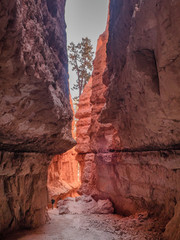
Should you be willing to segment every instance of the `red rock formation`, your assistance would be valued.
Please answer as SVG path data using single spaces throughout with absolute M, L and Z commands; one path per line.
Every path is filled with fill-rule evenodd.
M 77 157 L 76 157 L 80 164 L 81 170 L 81 186 L 78 192 L 81 194 L 87 194 L 87 195 L 91 194 L 91 193 L 95 187 L 95 170 L 94 155 L 91 151 L 90 146 L 90 138 L 88 132 L 89 127 L 91 122 L 91 107 L 90 98 L 92 91 L 92 79 L 91 77 L 88 83 L 87 83 L 79 100 L 78 110 L 76 114 L 76 118 L 78 119 L 76 129 L 77 127 L 76 135 L 77 139 L 76 137 L 77 144 L 75 148 L 77 152 Z
M 80 181 L 78 161 L 76 160 L 76 156 L 77 154 L 74 148 L 61 155 L 56 155 L 51 162 L 49 167 L 48 170 L 48 182 L 49 202 L 49 207 L 51 207 L 51 202 L 50 204 L 52 198 L 55 199 L 55 206 L 59 200 L 69 196 L 73 197 L 78 196 L 77 191 L 80 185 Z
M 117 132 L 112 125 L 113 124 L 105 124 L 99 123 L 99 117 L 103 107 L 104 107 L 106 101 L 104 95 L 106 91 L 106 87 L 103 83 L 103 75 L 106 69 L 106 46 L 108 38 L 108 27 L 107 25 L 106 31 L 99 37 L 97 45 L 96 55 L 93 66 L 94 68 L 92 76 L 92 92 L 90 100 L 92 105 L 91 110 L 91 124 L 88 133 L 90 137 L 90 147 L 92 152 L 107 152 L 111 150 L 111 149 L 115 150 L 120 148 L 120 144 L 119 140 L 117 136 Z
M 165 233 L 164 235 L 166 239 L 172 239 L 179 240 L 180 238 L 180 226 L 179 228 L 180 220 L 180 203 L 179 201 L 175 208 L 174 215 L 170 222 L 167 224 Z
M 179 185 L 180 173 L 179 144 L 180 140 L 179 89 L 178 85 L 179 71 L 180 31 L 176 30 L 180 19 L 178 12 L 180 11 L 180 4 L 178 0 L 172 2 L 155 0 L 151 1 L 126 0 L 115 1 L 111 0 L 109 11 L 108 40 L 106 45 L 106 34 L 101 36 L 94 63 L 94 70 L 92 78 L 91 111 L 91 117 L 89 113 L 85 131 L 81 130 L 83 134 L 77 134 L 77 142 L 87 139 L 90 146 L 82 149 L 77 145 L 79 156 L 84 165 L 88 159 L 88 154 L 93 160 L 94 181 L 90 193 L 91 195 L 96 187 L 99 192 L 99 197 L 107 196 L 113 201 L 117 211 L 126 215 L 146 209 L 163 217 L 167 220 L 173 216 L 175 206 L 180 200 L 180 190 Z M 83 100 L 80 99 L 80 110 L 79 121 L 83 122 Z M 178 214 L 178 206 L 172 222 L 176 221 L 176 232 L 179 225 Z M 88 178 L 83 179 L 84 192 L 88 192 Z M 167 228 L 168 234 L 172 236 L 172 224 L 168 224 Z M 88 167 L 83 174 L 93 176 Z M 106 52 L 107 54 L 107 64 L 105 65 Z M 106 87 L 102 85 L 102 74 L 104 83 Z M 78 127 L 84 126 L 82 122 Z M 85 98 L 84 92 L 81 99 Z M 175 234 L 172 239 L 176 240 Z M 86 102 L 90 105 L 87 98 Z
M 178 148 L 180 132 L 179 131 L 179 94 L 178 80 L 179 75 L 178 71 L 180 62 L 179 59 L 179 43 L 180 31 L 176 29 L 176 24 L 179 24 L 180 20 L 178 12 L 180 5 L 179 1 L 177 0 L 170 4 L 169 1 L 136 1 L 132 0 L 130 3 L 121 0 L 117 3 L 111 0 L 110 11 L 110 15 L 109 38 L 107 50 L 107 60 L 109 83 L 106 78 L 104 81 L 108 86 L 106 109 L 102 117 L 105 122 L 112 122 L 118 126 L 122 149 L 139 150 L 173 149 Z M 134 5 L 140 2 L 136 7 L 136 11 Z
M 64 15 L 65 0 L 59 1 L 53 1 L 47 0 L 43 1 L 35 0 L 14 1 L 0 0 L 0 7 L 0 86 L 0 149 L 1 153 L 0 170 L 1 197 L 0 198 L 0 232 L 21 227 L 35 227 L 45 222 L 45 210 L 47 203 L 47 169 L 51 158 L 50 154 L 62 153 L 74 146 L 74 141 L 71 135 L 71 127 L 72 113 L 69 101 L 69 94 L 67 64 L 66 39 Z
M 47 203 L 47 168 L 50 161 L 51 157 L 45 154 L 29 153 L 25 153 L 1 152 L 0 186 L 0 233 L 8 227 L 10 229 L 23 228 L 27 228 L 36 227 L 44 223 L 46 219 L 45 214 Z
M 152 211 L 160 213 L 169 218 L 173 216 L 175 204 L 180 200 L 180 189 L 178 184 L 180 177 L 180 170 L 179 147 L 180 137 L 179 90 L 178 83 L 180 62 L 179 57 L 180 45 L 179 47 L 180 32 L 176 27 L 180 22 L 179 12 L 180 10 L 180 3 L 176 0 L 170 3 L 169 1 L 138 1 L 134 0 L 128 2 L 123 0 L 116 2 L 110 0 L 110 13 L 109 36 L 107 47 L 107 71 L 103 82 L 109 87 L 106 96 L 106 106 L 100 118 L 102 122 L 112 123 L 116 127 L 121 143 L 121 149 L 125 152 L 107 155 L 97 155 L 98 170 L 97 179 L 98 189 L 109 196 L 113 198 L 117 208 L 120 211 L 132 213 L 140 208 L 147 208 Z M 114 178 L 112 187 L 104 184 L 110 182 Z
M 88 83 L 85 87 L 83 91 L 83 93 L 80 97 L 78 106 L 78 110 L 75 117 L 80 120 L 77 123 L 77 129 L 76 133 L 77 137 L 76 142 L 77 140 L 76 150 L 77 152 L 82 153 L 86 153 L 91 152 L 90 147 L 90 138 L 88 134 L 88 130 L 91 122 L 91 106 L 90 99 L 92 91 L 92 79 L 91 77 Z
M 103 83 L 103 75 L 105 71 L 106 67 L 106 45 L 108 38 L 108 26 L 105 32 L 99 37 L 97 45 L 96 53 L 96 57 L 94 61 L 94 68 L 93 72 L 92 77 L 87 85 L 84 90 L 80 98 L 79 104 L 79 108 L 77 112 L 76 116 L 79 120 L 77 123 L 77 142 L 76 151 L 79 153 L 77 157 L 81 165 L 82 173 L 82 184 L 80 189 L 80 193 L 85 194 L 90 194 L 96 196 L 98 195 L 96 187 L 96 174 L 95 153 L 100 152 L 107 152 L 113 149 L 119 148 L 120 141 L 117 136 L 117 132 L 111 124 L 104 123 L 106 124 L 99 123 L 98 119 L 105 103 L 105 99 L 104 95 L 107 87 Z
M 57 153 L 61 153 L 71 148 L 74 143 L 71 136 L 71 125 L 72 113 L 69 102 L 69 94 L 67 66 L 68 62 L 66 48 L 66 39 L 64 15 L 65 0 L 52 2 L 48 0 L 42 2 L 34 0 L 30 1 L 25 1 L 21 4 L 16 0 L 12 1 L 11 4 L 6 0 L 2 0 L 0 4 L 1 13 L 0 48 L 0 68 L 1 90 L 0 99 L 1 103 L 0 110 L 0 145 L 1 149 L 8 151 L 42 152 Z
M 63 199 L 69 196 L 73 197 L 78 196 L 77 191 L 80 186 L 80 171 L 78 162 L 76 159 L 77 151 L 76 153 L 75 148 L 73 148 L 68 151 L 60 155 L 58 155 L 54 156 L 49 166 L 48 171 L 48 183 L 49 203 L 49 207 L 52 207 L 51 201 L 52 197 L 55 201 L 55 207 L 57 204 L 58 200 Z M 75 137 L 75 122 L 73 117 L 72 126 L 72 136 Z M 70 95 L 70 103 L 73 110 L 73 105 L 72 100 Z

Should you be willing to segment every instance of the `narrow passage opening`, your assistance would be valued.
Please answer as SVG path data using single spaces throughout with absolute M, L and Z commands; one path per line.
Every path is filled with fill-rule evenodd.
M 93 58 L 94 60 L 99 35 L 102 34 L 106 27 L 109 0 L 95 0 L 91 1 L 87 0 L 67 0 L 65 11 L 65 19 L 67 27 L 67 44 L 69 63 L 69 76 L 70 98 L 71 106 L 73 110 L 74 118 L 72 124 L 72 135 L 77 142 L 79 141 L 76 136 L 78 120 L 75 116 L 79 106 L 79 98 L 82 93 L 85 86 L 88 83 L 93 71 Z M 82 191 L 78 191 L 81 185 L 81 173 L 84 169 L 84 163 L 80 161 L 76 147 L 63 154 L 55 156 L 50 163 L 48 171 L 48 187 L 49 199 L 48 208 L 50 209 L 58 207 L 58 201 L 66 199 L 68 197 L 77 197 Z M 81 136 L 85 139 L 84 144 L 90 144 L 86 142 L 87 136 Z M 82 132 L 85 128 L 89 127 L 82 125 Z M 76 60 L 75 62 L 72 56 L 74 54 Z M 88 135 L 87 131 L 84 135 Z M 73 51 L 72 45 L 75 49 Z M 87 57 L 88 53 L 90 57 Z
M 67 61 L 64 16 L 64 8 L 66 0 L 46 0 L 14 1 L 8 5 L 6 0 L 1 0 L 0 4 L 2 24 L 0 43 L 1 52 L 0 59 L 0 75 L 2 82 L 1 98 L 3 107 L 1 122 L 2 127 L 0 144 L 1 148 L 0 199 L 0 232 L 5 231 L 43 226 L 38 229 L 18 233 L 5 238 L 26 240 L 30 239 L 41 240 L 49 239 L 74 240 L 95 239 L 99 240 L 140 239 L 160 240 L 164 231 L 173 240 L 179 239 L 179 189 L 177 185 L 179 181 L 179 163 L 177 147 L 178 141 L 178 122 L 176 109 L 177 99 L 176 85 L 179 53 L 179 39 L 172 29 L 173 21 L 177 23 L 178 7 L 175 0 L 167 7 L 164 0 L 156 4 L 152 1 L 135 0 L 131 1 L 110 1 L 110 21 L 109 30 L 100 35 L 96 49 L 96 42 L 99 35 L 105 28 L 108 0 L 67 0 L 66 13 L 69 64 L 70 98 L 74 115 L 72 133 L 78 144 L 65 153 L 55 156 L 50 164 L 48 173 L 49 207 L 49 216 L 45 215 L 47 207 L 47 191 L 46 187 L 47 169 L 51 154 L 63 152 L 75 145 L 70 133 L 70 123 L 71 115 L 68 102 Z M 100 18 L 104 26 L 99 30 Z M 159 80 L 163 80 L 161 90 Z

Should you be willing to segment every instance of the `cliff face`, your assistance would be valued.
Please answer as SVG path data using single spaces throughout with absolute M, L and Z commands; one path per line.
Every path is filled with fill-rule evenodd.
M 180 21 L 179 13 L 180 9 L 180 4 L 178 0 L 172 2 L 157 0 L 150 1 L 126 0 L 117 1 L 111 0 L 109 10 L 108 37 L 103 43 L 101 57 L 99 58 L 100 51 L 97 50 L 92 79 L 91 110 L 91 123 L 84 134 L 88 134 L 90 146 L 88 150 L 82 151 L 78 149 L 82 161 L 89 156 L 93 156 L 94 170 L 94 185 L 99 198 L 109 197 L 114 203 L 117 212 L 128 215 L 145 209 L 152 213 L 158 214 L 167 220 L 174 216 L 175 206 L 177 204 L 175 216 L 167 227 L 167 234 L 172 234 L 172 226 L 175 220 L 177 230 L 179 223 L 178 203 L 180 199 L 180 190 L 179 186 L 180 172 L 179 144 L 180 118 L 179 110 L 180 104 L 178 83 L 180 62 L 179 57 L 180 45 L 179 47 L 180 32 L 177 28 Z M 82 137 L 77 135 L 77 142 Z M 89 181 L 85 179 L 86 186 Z M 84 174 L 89 172 L 88 168 Z M 80 106 L 83 104 L 80 99 Z
M 180 126 L 179 125 L 180 116 L 179 111 L 179 90 L 178 85 L 179 71 L 179 45 L 180 31 L 175 29 L 180 20 L 178 13 L 180 6 L 179 2 L 175 1 L 171 4 L 166 1 L 157 1 L 131 1 L 128 3 L 122 0 L 118 3 L 111 1 L 110 6 L 109 38 L 107 48 L 107 71 L 104 78 L 104 83 L 108 86 L 108 90 L 106 94 L 106 107 L 103 111 L 100 119 L 104 122 L 112 122 L 118 131 L 118 135 L 121 143 L 121 150 L 129 152 L 128 160 L 126 160 L 126 153 L 119 154 L 118 160 L 110 160 L 114 166 L 120 180 L 126 179 L 129 186 L 123 194 L 120 189 L 115 191 L 115 195 L 124 197 L 134 202 L 139 201 L 141 197 L 147 203 L 155 202 L 165 207 L 167 215 L 173 212 L 174 206 L 179 199 L 179 189 L 177 182 L 180 176 L 179 167 L 179 155 L 178 148 L 180 140 L 179 135 Z M 154 180 L 143 178 L 137 173 L 135 179 L 133 169 L 130 170 L 131 166 L 127 163 L 130 159 L 134 159 L 134 164 L 138 155 L 138 166 L 139 170 L 143 168 L 143 176 L 146 176 L 146 170 L 144 166 L 146 159 L 151 158 L 153 162 L 148 161 L 149 169 L 156 167 Z M 126 166 L 124 174 L 118 167 L 119 160 L 124 162 Z M 165 190 L 166 194 L 166 199 L 162 197 Z M 143 189 L 148 189 L 149 194 L 143 195 L 147 192 Z M 172 186 L 168 179 L 173 179 Z M 137 196 L 136 192 L 143 192 Z M 140 202 L 140 206 L 144 205 Z
M 77 144 L 75 148 L 78 153 L 77 158 L 81 165 L 81 178 L 82 184 L 79 192 L 85 194 L 90 194 L 94 196 L 99 198 L 99 194 L 96 187 L 96 165 L 95 161 L 96 153 L 101 152 L 106 152 L 110 151 L 119 147 L 119 139 L 117 135 L 117 132 L 114 128 L 111 123 L 106 123 L 104 124 L 100 123 L 98 119 L 105 103 L 105 99 L 104 95 L 106 91 L 106 87 L 103 83 L 103 75 L 106 68 L 106 45 L 108 38 L 108 27 L 106 30 L 99 38 L 97 43 L 96 56 L 93 65 L 94 68 L 92 76 L 84 90 L 80 98 L 79 104 L 79 108 L 76 114 L 76 118 L 78 118 L 77 127 Z
M 71 136 L 71 124 L 72 114 L 69 102 L 66 43 L 66 39 L 64 15 L 64 10 L 65 0 L 61 1 L 30 1 L 24 1 L 20 4 L 17 0 L 11 1 L 3 0 L 0 4 L 1 17 L 0 44 L 0 79 L 1 83 L 0 98 L 1 103 L 0 116 L 0 145 L 1 149 L 9 151 L 15 151 L 60 153 L 70 148 L 73 144 Z
M 109 37 L 107 49 L 107 69 L 108 81 L 104 78 L 104 83 L 108 84 L 107 102 L 106 111 L 104 111 L 103 120 L 107 122 L 113 122 L 117 127 L 121 141 L 121 148 L 129 150 L 140 150 L 173 149 L 178 148 L 180 139 L 179 129 L 179 90 L 178 84 L 179 74 L 179 43 L 180 31 L 176 28 L 180 21 L 179 12 L 180 4 L 177 0 L 170 3 L 167 1 L 160 1 L 154 0 L 152 1 L 128 1 L 130 2 L 120 1 L 117 3 L 111 0 L 110 9 L 110 16 Z
M 1 194 L 0 203 L 0 233 L 6 230 L 10 230 L 20 228 L 29 228 L 36 227 L 46 222 L 46 213 L 45 215 L 47 204 L 47 169 L 51 158 L 45 154 L 29 153 L 25 153 L 1 152 L 0 182 L 0 196 Z
M 63 153 L 75 145 L 71 135 L 71 127 L 72 113 L 69 100 L 67 65 L 66 40 L 64 14 L 65 0 L 59 1 L 51 1 L 47 0 L 43 1 L 36 0 L 28 1 L 18 1 L 14 0 L 10 1 L 2 0 L 0 3 L 0 20 L 1 24 L 0 33 L 0 81 L 1 85 L 0 92 L 0 149 L 1 153 L 0 170 L 1 193 L 0 214 L 0 231 L 22 227 L 33 227 L 42 224 L 45 220 L 45 207 L 47 204 L 47 189 L 46 185 L 48 165 L 52 157 L 48 154 Z
M 76 157 L 80 165 L 81 169 L 81 185 L 79 191 L 80 194 L 85 194 L 90 195 L 93 191 L 95 187 L 95 168 L 94 155 L 91 151 L 90 146 L 90 138 L 88 132 L 89 127 L 91 123 L 91 108 L 90 97 L 92 93 L 92 79 L 91 77 L 88 83 L 87 83 L 79 100 L 78 110 L 75 117 L 78 119 L 76 127 L 77 128 L 76 133 L 77 139 L 76 137 L 77 144 L 75 148 L 76 152 L 78 153 Z
M 50 208 L 51 206 L 51 199 L 55 199 L 55 206 L 59 200 L 65 198 L 69 196 L 70 197 L 78 196 L 77 191 L 80 185 L 79 167 L 76 158 L 77 153 L 73 147 L 72 149 L 60 155 L 56 155 L 51 162 L 48 169 L 48 182 L 49 204 Z
M 106 91 L 107 91 L 107 87 L 103 84 L 103 75 L 106 69 L 106 46 L 108 38 L 108 27 L 107 25 L 106 31 L 101 35 L 100 36 L 98 40 L 96 52 L 96 57 L 94 61 L 93 67 L 92 82 L 92 93 L 90 98 L 91 106 L 91 122 L 90 127 L 88 131 L 90 138 L 90 147 L 92 152 L 107 152 L 112 150 L 118 149 L 120 144 L 119 139 L 117 135 L 117 131 L 114 128 L 111 123 L 107 123 L 103 124 L 99 122 L 99 117 L 103 107 L 104 107 L 106 101 L 104 96 Z
M 84 90 L 80 98 L 79 104 L 79 108 L 75 117 L 79 119 L 77 123 L 77 141 L 76 150 L 78 153 L 77 158 L 81 165 L 81 178 L 82 184 L 79 192 L 85 194 L 90 194 L 96 197 L 98 197 L 99 194 L 96 188 L 96 166 L 95 159 L 96 153 L 101 152 L 107 152 L 118 147 L 119 139 L 117 135 L 117 131 L 113 128 L 112 124 L 108 123 L 103 124 L 98 121 L 100 114 L 105 103 L 105 99 L 104 94 L 106 90 L 106 87 L 103 83 L 103 74 L 106 68 L 106 45 L 108 37 L 108 27 L 106 30 L 99 38 L 97 43 L 96 56 L 93 65 L 94 68 L 92 76 Z
M 57 202 L 61 199 L 63 199 L 67 197 L 73 197 L 78 196 L 77 191 L 80 186 L 80 170 L 79 165 L 77 159 L 76 161 L 77 154 L 75 147 L 62 154 L 54 156 L 48 168 L 48 180 L 47 184 L 48 190 L 49 202 L 48 206 L 52 208 L 51 199 L 55 199 L 55 206 L 57 206 Z M 75 122 L 73 117 L 72 126 L 72 135 L 75 139 Z M 70 98 L 70 102 L 72 109 L 73 110 L 73 103 L 71 97 Z M 73 111 L 73 115 L 74 115 L 74 111 Z
M 91 122 L 91 106 L 90 99 L 92 92 L 92 79 L 91 77 L 88 83 L 85 87 L 83 91 L 83 93 L 80 97 L 78 106 L 78 110 L 75 116 L 75 117 L 80 120 L 77 123 L 77 128 L 76 132 L 77 140 L 76 151 L 80 153 L 86 153 L 91 152 L 90 147 L 90 138 L 88 134 L 88 130 Z

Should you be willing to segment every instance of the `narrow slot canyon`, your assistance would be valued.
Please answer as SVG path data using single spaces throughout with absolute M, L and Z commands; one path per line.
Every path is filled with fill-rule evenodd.
M 65 17 L 66 6 L 71 0 L 0 0 L 0 157 L 0 239 L 5 240 L 95 240 L 180 240 L 180 80 L 180 4 L 179 0 L 109 0 L 106 29 L 98 38 L 93 64 L 92 73 L 77 102 L 75 102 L 69 78 L 70 72 L 68 53 L 67 27 Z

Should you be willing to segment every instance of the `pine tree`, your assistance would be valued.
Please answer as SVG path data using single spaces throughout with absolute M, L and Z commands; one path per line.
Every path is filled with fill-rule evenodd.
M 90 77 L 92 73 L 93 63 L 93 56 L 94 52 L 92 51 L 93 49 L 93 47 L 90 39 L 86 37 L 87 38 L 82 38 L 82 41 L 76 45 L 72 42 L 70 43 L 68 47 L 69 55 L 69 61 L 72 66 L 72 71 L 75 71 L 77 76 L 77 78 L 76 82 L 73 86 L 72 90 L 78 90 L 78 96 L 73 98 L 74 101 L 77 102 L 79 101 L 79 98 L 82 93 L 85 86 L 89 80 Z

